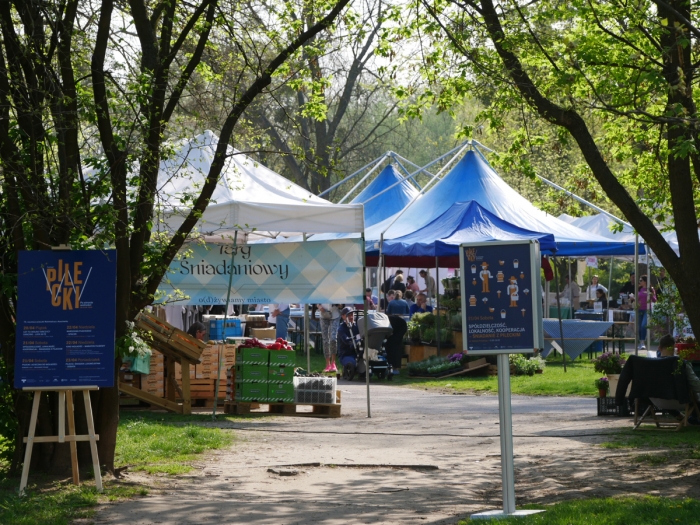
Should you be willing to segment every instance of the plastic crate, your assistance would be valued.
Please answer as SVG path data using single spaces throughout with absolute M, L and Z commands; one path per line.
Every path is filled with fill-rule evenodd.
M 294 386 L 295 390 L 310 390 L 335 392 L 337 385 L 337 378 L 333 377 L 294 377 Z
M 616 406 L 614 397 L 608 397 L 600 398 L 597 398 L 597 416 L 611 416 L 628 417 L 631 415 L 628 398 L 622 406 Z
M 208 340 L 223 340 L 227 337 L 239 337 L 243 335 L 240 319 L 229 318 L 225 320 L 225 326 L 224 323 L 224 319 L 211 319 L 208 323 Z
M 335 396 L 334 392 L 326 391 L 300 390 L 295 390 L 295 403 L 300 404 L 335 404 Z

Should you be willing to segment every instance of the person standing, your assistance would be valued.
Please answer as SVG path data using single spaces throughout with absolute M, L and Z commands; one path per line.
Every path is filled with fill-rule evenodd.
M 288 331 L 288 326 L 290 314 L 290 304 L 271 304 L 269 310 L 270 312 L 268 320 L 269 324 L 275 324 L 276 330 L 276 338 L 280 338 L 287 339 Z
M 406 290 L 406 286 L 403 282 L 403 276 L 399 274 L 395 277 L 392 289 L 395 291 L 400 292 L 403 294 Z
M 646 341 L 648 317 L 648 302 L 656 302 L 656 295 L 653 287 L 647 290 L 647 275 L 641 275 L 639 282 L 639 288 L 637 294 L 639 316 L 638 325 L 639 344 L 638 349 L 641 350 L 646 350 L 645 340 Z
M 634 295 L 636 291 L 635 288 L 635 272 L 631 272 L 629 275 L 629 281 L 624 284 L 621 288 L 619 292 L 621 294 L 625 294 L 625 296 L 629 296 L 630 294 Z
M 419 275 L 424 279 L 425 283 L 425 288 L 420 291 L 425 293 L 428 298 L 432 298 L 436 296 L 436 286 L 435 279 L 431 276 L 427 270 L 423 269 L 424 270 L 420 270 Z
M 333 372 L 337 371 L 336 363 L 337 347 L 337 336 L 340 320 L 340 313 L 339 306 L 334 304 L 324 304 L 317 305 L 320 317 L 320 323 L 322 336 L 324 356 L 326 360 L 326 367 L 323 372 Z
M 340 362 L 344 369 L 344 376 L 351 381 L 357 369 L 357 354 L 356 345 L 361 339 L 358 326 L 354 323 L 354 310 L 350 307 L 345 307 L 341 312 L 341 321 L 337 333 L 337 346 Z
M 580 296 L 581 292 L 580 288 L 576 282 L 571 283 L 570 284 L 568 274 L 565 278 L 565 286 L 560 293 L 555 295 L 555 297 L 570 299 L 571 301 L 570 307 L 574 308 L 578 308 L 580 304 Z
M 377 308 L 378 302 L 378 297 L 372 294 L 372 288 L 366 288 L 365 293 L 365 301 L 368 310 L 373 310 Z
M 419 285 L 415 282 L 415 280 L 413 276 L 408 276 L 407 279 L 406 289 L 414 292 L 414 294 L 419 293 L 420 289 Z
M 586 291 L 586 298 L 590 307 L 597 299 L 597 291 L 600 290 L 605 294 L 607 294 L 608 289 L 599 283 L 599 275 L 593 275 L 590 283 Z

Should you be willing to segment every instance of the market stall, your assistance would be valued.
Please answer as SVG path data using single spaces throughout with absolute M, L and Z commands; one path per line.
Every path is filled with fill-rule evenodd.
M 275 239 L 326 232 L 361 235 L 364 230 L 363 204 L 334 204 L 316 196 L 230 147 L 228 157 L 210 204 L 197 223 L 191 240 L 173 262 L 160 287 L 158 300 L 177 301 L 177 304 L 212 305 L 264 303 L 362 302 L 364 271 L 362 239 L 342 239 L 332 242 L 308 242 L 250 245 L 250 241 L 257 239 Z M 161 163 L 158 180 L 160 204 L 153 232 L 169 235 L 176 230 L 188 214 L 192 195 L 205 181 L 215 154 L 218 138 L 208 131 L 191 140 L 183 141 L 171 156 Z M 240 341 L 233 344 L 208 345 L 193 374 L 216 383 L 207 387 L 212 391 L 214 411 L 222 394 L 242 395 L 250 370 L 240 370 L 233 383 L 236 392 L 227 392 L 222 381 L 234 366 L 261 366 L 268 375 L 259 375 L 258 384 L 283 385 L 269 400 L 293 402 L 287 390 L 292 383 L 289 374 L 269 376 L 271 360 L 264 363 L 245 363 L 237 360 Z M 153 375 L 142 382 L 151 385 L 168 384 L 167 368 L 156 361 Z M 226 308 L 224 316 L 210 320 L 222 324 L 225 338 L 227 325 L 232 320 Z M 271 347 L 279 341 L 263 341 L 268 351 L 279 350 Z M 257 401 L 268 401 L 269 388 Z

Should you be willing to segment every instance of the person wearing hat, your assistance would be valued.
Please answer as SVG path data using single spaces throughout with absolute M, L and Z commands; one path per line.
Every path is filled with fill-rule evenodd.
M 489 280 L 492 276 L 491 273 L 488 269 L 489 264 L 485 260 L 481 264 L 482 270 L 479 274 L 480 278 L 482 281 L 482 293 L 489 293 Z
M 354 314 L 355 310 L 351 307 L 345 307 L 341 312 L 341 322 L 337 334 L 337 347 L 338 357 L 342 366 L 347 372 L 343 375 L 351 380 L 355 373 L 357 366 L 357 358 L 356 345 L 360 340 L 360 336 L 359 329 L 354 320 Z

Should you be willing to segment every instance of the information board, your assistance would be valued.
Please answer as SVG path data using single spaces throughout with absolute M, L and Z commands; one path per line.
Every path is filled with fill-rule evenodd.
M 45 387 L 52 386 L 61 388 L 87 386 L 114 387 L 116 289 L 116 250 L 95 251 L 23 251 L 19 253 L 15 375 L 15 388 Z
M 535 241 L 495 241 L 482 243 L 463 244 L 460 249 L 463 332 L 464 349 L 471 354 L 480 355 L 506 353 L 526 353 L 543 347 L 540 272 L 540 257 L 539 244 Z

